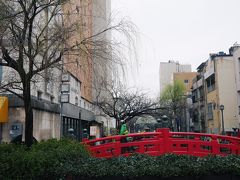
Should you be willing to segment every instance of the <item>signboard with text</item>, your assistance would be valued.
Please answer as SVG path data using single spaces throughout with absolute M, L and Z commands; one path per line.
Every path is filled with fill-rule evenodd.
M 97 134 L 97 126 L 90 126 L 90 136 L 96 136 Z
M 61 103 L 68 103 L 69 101 L 69 94 L 61 94 L 61 100 L 60 98 Z

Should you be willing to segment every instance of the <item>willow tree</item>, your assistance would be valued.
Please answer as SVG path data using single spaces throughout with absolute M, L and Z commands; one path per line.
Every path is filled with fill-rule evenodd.
M 183 83 L 183 82 L 176 80 L 171 84 L 167 85 L 160 96 L 160 103 L 162 107 L 165 107 L 164 113 L 168 116 L 172 127 L 176 130 L 179 130 L 176 124 L 176 118 L 180 118 L 182 115 L 183 110 L 186 108 L 186 101 L 185 90 L 185 86 Z
M 54 72 L 53 69 L 61 68 L 64 65 L 62 59 L 65 54 L 76 51 L 83 53 L 90 58 L 100 56 L 109 60 L 119 60 L 117 56 L 111 56 L 115 46 L 111 41 L 108 42 L 99 37 L 103 34 L 109 31 L 116 31 L 125 33 L 129 35 L 131 31 L 129 24 L 121 20 L 120 22 L 109 26 L 96 33 L 82 39 L 82 40 L 69 45 L 68 42 L 72 41 L 75 32 L 78 27 L 79 22 L 69 22 L 65 23 L 64 19 L 63 8 L 64 5 L 71 2 L 67 0 L 10 0 L 2 0 L 0 3 L 1 10 L 0 17 L 1 28 L 0 26 L 0 53 L 2 56 L 0 59 L 0 66 L 4 66 L 10 69 L 12 74 L 6 82 L 1 84 L 0 89 L 14 93 L 23 100 L 25 112 L 25 142 L 27 146 L 31 146 L 33 142 L 33 107 L 31 101 L 31 87 L 33 83 L 37 83 L 40 79 L 45 81 L 50 78 L 48 77 L 47 72 Z M 80 12 L 77 6 L 74 12 L 69 11 L 67 15 Z M 72 62 L 73 63 L 81 64 L 80 59 Z

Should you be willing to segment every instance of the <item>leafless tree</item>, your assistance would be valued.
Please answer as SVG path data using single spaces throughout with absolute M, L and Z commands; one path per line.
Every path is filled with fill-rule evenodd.
M 0 17 L 1 28 L 0 26 L 0 53 L 2 56 L 0 60 L 0 65 L 10 68 L 8 81 L 1 83 L 0 89 L 16 94 L 19 97 L 23 99 L 25 112 L 25 142 L 27 146 L 31 146 L 33 142 L 33 110 L 31 102 L 31 86 L 40 81 L 49 81 L 49 72 L 54 72 L 53 69 L 58 69 L 65 65 L 62 60 L 65 55 L 69 53 L 79 52 L 79 54 L 87 56 L 89 58 L 100 56 L 105 59 L 114 62 L 120 63 L 121 59 L 116 50 L 118 43 L 109 41 L 108 43 L 105 39 L 98 38 L 102 34 L 106 33 L 108 31 L 117 31 L 125 34 L 127 38 L 132 32 L 131 25 L 123 20 L 115 25 L 108 24 L 109 26 L 95 34 L 83 37 L 80 41 L 73 43 L 72 44 L 74 32 L 80 27 L 79 22 L 65 21 L 63 20 L 69 15 L 76 12 L 70 12 L 64 14 L 63 8 L 66 3 L 71 3 L 67 0 L 44 0 L 40 1 L 36 0 L 2 0 L 0 3 L 1 10 Z M 78 60 L 66 63 L 82 63 Z M 73 10 L 78 12 L 78 8 Z
M 105 114 L 116 119 L 116 126 L 119 130 L 120 122 L 120 120 L 124 120 L 126 123 L 133 119 L 135 117 L 140 117 L 146 115 L 156 116 L 159 115 L 161 109 L 162 109 L 159 105 L 158 101 L 154 101 L 147 97 L 147 94 L 137 90 L 126 89 L 123 85 L 117 85 L 113 83 L 106 83 L 101 90 L 100 89 L 95 103 Z M 109 95 L 107 96 L 101 96 L 101 93 L 105 93 Z

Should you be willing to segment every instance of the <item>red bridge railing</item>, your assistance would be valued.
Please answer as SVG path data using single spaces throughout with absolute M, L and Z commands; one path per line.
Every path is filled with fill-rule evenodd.
M 185 154 L 197 156 L 205 156 L 211 154 L 215 155 L 219 155 L 240 154 L 240 138 L 235 137 L 218 135 L 212 134 L 199 133 L 179 132 L 171 132 L 166 128 L 162 128 L 164 129 L 159 129 L 155 132 L 140 133 L 136 133 L 127 135 L 120 135 L 107 137 L 91 140 L 84 141 L 84 142 L 95 157 L 103 157 L 107 158 L 120 156 L 127 156 L 133 153 L 137 153 L 146 154 L 150 155 L 155 156 L 161 155 L 167 153 L 181 154 Z

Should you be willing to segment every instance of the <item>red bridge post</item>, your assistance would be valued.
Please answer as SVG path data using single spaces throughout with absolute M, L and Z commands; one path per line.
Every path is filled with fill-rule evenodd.
M 216 155 L 220 153 L 219 150 L 219 144 L 217 138 L 217 136 L 212 136 L 212 142 L 211 140 L 212 148 L 212 154 Z
M 172 141 L 170 137 L 170 132 L 168 128 L 160 128 L 162 129 L 157 129 L 156 132 L 160 132 L 162 133 L 163 145 L 164 152 L 163 152 L 164 154 L 172 151 L 171 145 L 172 147 Z

